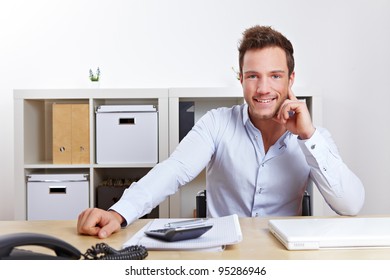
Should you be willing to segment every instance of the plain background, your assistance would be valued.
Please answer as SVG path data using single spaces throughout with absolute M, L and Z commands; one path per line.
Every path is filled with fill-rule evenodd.
M 107 88 L 232 86 L 237 84 L 231 67 L 238 68 L 237 46 L 243 30 L 256 24 L 272 26 L 287 36 L 295 46 L 296 72 L 296 86 L 314 90 L 321 93 L 323 104 L 323 125 L 331 131 L 346 164 L 362 179 L 366 189 L 366 202 L 361 214 L 390 214 L 390 147 L 389 116 L 390 92 L 389 88 L 390 76 L 390 1 L 386 0 L 293 0 L 266 1 L 260 0 L 141 0 L 66 0 L 1 0 L 0 5 L 0 91 L 1 99 L 0 122 L 0 177 L 0 220 L 10 220 L 14 219 L 13 136 L 13 89 L 68 88 L 86 88 L 90 86 L 88 78 L 89 69 L 101 68 L 101 87 Z

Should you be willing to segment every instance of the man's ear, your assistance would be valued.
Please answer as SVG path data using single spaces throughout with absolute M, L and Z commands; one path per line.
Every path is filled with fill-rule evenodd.
M 290 74 L 289 81 L 289 88 L 291 89 L 294 83 L 295 77 L 295 72 L 293 72 Z

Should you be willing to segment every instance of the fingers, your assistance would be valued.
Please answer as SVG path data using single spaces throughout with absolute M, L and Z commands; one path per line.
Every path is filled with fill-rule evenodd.
M 281 123 L 285 123 L 290 119 L 294 117 L 298 110 L 300 105 L 299 103 L 290 101 L 291 102 L 285 102 L 282 106 L 279 112 L 278 117 L 278 118 Z
M 92 208 L 90 208 L 85 210 L 79 215 L 77 225 L 77 229 L 78 233 L 82 234 L 93 235 L 97 235 L 100 229 L 97 225 L 100 221 L 98 214 L 96 214 L 96 210 Z
M 109 220 L 104 218 L 105 212 L 105 211 L 101 209 L 94 208 L 90 208 L 85 210 L 79 215 L 77 226 L 77 231 L 81 234 L 83 234 L 95 236 L 99 235 L 99 233 L 101 229 Z M 102 234 L 108 236 L 109 234 L 105 233 L 107 234 Z
M 77 229 L 78 233 L 88 235 L 97 236 L 100 238 L 104 238 L 108 237 L 113 233 L 119 231 L 121 227 L 121 223 L 119 218 L 117 217 L 111 212 L 96 208 L 90 208 L 85 210 L 79 215 L 77 225 Z
M 120 224 L 114 219 L 115 220 L 110 220 L 108 224 L 107 224 L 103 227 L 102 227 L 98 233 L 98 237 L 102 239 L 109 237 L 112 234 L 116 232 L 120 229 Z
M 299 105 L 291 105 L 296 102 L 300 102 L 299 101 L 293 93 L 290 87 L 289 86 L 287 94 L 287 97 L 279 109 L 277 115 L 273 118 L 277 121 L 281 123 L 285 123 L 288 119 L 293 117 L 295 113 L 294 110 L 299 107 L 297 106 Z
M 274 120 L 281 124 L 285 126 L 287 130 L 297 135 L 302 139 L 307 139 L 311 137 L 315 130 L 311 120 L 310 114 L 305 102 L 303 102 L 297 99 L 290 88 L 288 92 L 288 97 L 281 106 L 279 111 Z
M 283 122 L 285 122 L 289 119 L 293 118 L 297 112 L 295 111 L 299 111 L 301 106 L 302 105 L 300 100 L 296 97 L 291 88 L 289 86 L 288 91 L 287 98 L 282 105 L 280 109 L 278 114 L 278 118 Z
M 289 88 L 288 91 L 288 99 L 292 100 L 293 101 L 298 101 L 300 100 L 296 97 L 291 88 Z

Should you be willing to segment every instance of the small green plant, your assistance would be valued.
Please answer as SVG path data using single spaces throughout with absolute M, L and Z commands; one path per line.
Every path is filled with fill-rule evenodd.
M 89 73 L 90 80 L 93 82 L 95 82 L 99 81 L 100 77 L 100 68 L 98 67 L 96 71 L 96 73 L 94 73 L 90 68 Z

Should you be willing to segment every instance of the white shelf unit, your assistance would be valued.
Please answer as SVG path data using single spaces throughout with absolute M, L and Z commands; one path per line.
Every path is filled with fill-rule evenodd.
M 26 176 L 32 173 L 66 173 L 77 172 L 90 174 L 90 206 L 95 207 L 95 195 L 97 186 L 107 177 L 142 176 L 148 172 L 156 163 L 145 164 L 117 165 L 96 164 L 95 107 L 101 105 L 121 105 L 152 104 L 158 107 L 158 146 L 159 163 L 167 158 L 173 151 L 179 143 L 179 102 L 194 102 L 195 122 L 210 109 L 224 106 L 229 107 L 236 104 L 244 103 L 241 86 L 235 87 L 187 88 L 99 89 L 48 89 L 14 90 L 15 160 L 15 220 L 26 220 L 27 187 L 26 182 Z M 88 103 L 90 110 L 90 164 L 74 165 L 52 164 L 52 139 L 51 106 L 54 102 L 61 103 Z M 203 171 L 197 178 L 159 205 L 159 214 L 160 218 L 171 217 L 193 217 L 193 211 L 195 207 L 195 199 L 197 192 L 205 188 L 205 176 Z M 305 99 L 311 112 L 314 125 L 321 125 L 322 121 L 321 98 L 312 91 L 299 89 L 294 91 L 297 96 Z M 324 203 L 320 194 L 314 189 L 312 195 L 313 211 L 314 215 L 321 215 L 329 212 L 329 207 Z
M 211 109 L 219 107 L 228 107 L 245 102 L 243 97 L 242 88 L 238 86 L 237 87 L 221 88 L 173 88 L 169 90 L 169 118 L 170 122 L 169 129 L 169 153 L 171 154 L 179 143 L 179 103 L 182 101 L 189 102 L 194 102 L 195 122 L 205 113 Z M 196 194 L 201 190 L 205 189 L 205 171 L 203 171 L 191 182 L 181 188 L 175 195 L 171 196 L 170 201 L 169 213 L 170 217 L 181 217 L 190 218 L 194 216 L 194 210 L 196 207 Z M 311 113 L 312 118 L 314 125 L 321 125 L 322 121 L 321 98 L 317 95 L 313 95 L 313 91 L 302 89 L 297 89 L 294 92 L 299 99 L 305 100 Z M 329 208 L 323 201 L 322 197 L 316 188 L 310 187 L 312 199 L 312 210 L 314 215 L 321 215 L 326 212 L 330 213 Z
M 134 164 L 106 165 L 96 164 L 96 144 L 95 127 L 96 121 L 95 108 L 100 105 L 127 105 L 148 104 L 155 105 L 158 109 L 158 158 L 160 162 L 168 157 L 168 89 L 142 89 L 64 89 L 14 90 L 15 150 L 15 220 L 25 220 L 27 216 L 27 191 L 26 176 L 33 173 L 55 174 L 70 173 L 84 173 L 89 175 L 89 205 L 93 208 L 96 204 L 96 188 L 106 177 L 117 178 L 140 177 L 145 175 L 156 163 Z M 80 103 L 89 104 L 90 124 L 90 164 L 52 164 L 52 103 Z M 169 202 L 168 200 L 159 205 L 159 217 L 169 217 Z

